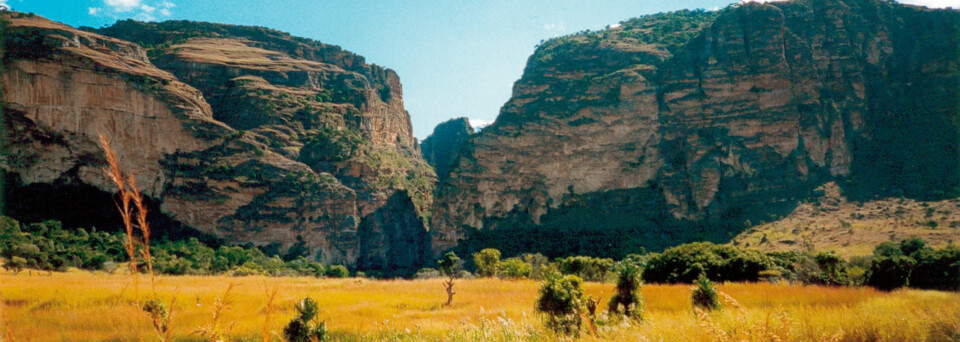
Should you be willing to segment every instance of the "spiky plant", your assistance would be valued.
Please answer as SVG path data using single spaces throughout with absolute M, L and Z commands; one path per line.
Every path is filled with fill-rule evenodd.
M 692 292 L 692 302 L 694 307 L 706 310 L 715 310 L 720 308 L 720 304 L 717 291 L 710 280 L 705 276 L 702 273 L 696 282 Z
M 623 262 L 618 267 L 617 271 L 618 279 L 617 277 L 616 293 L 611 298 L 608 304 L 608 313 L 612 316 L 622 316 L 637 320 L 642 320 L 642 315 L 644 310 L 643 301 L 640 295 L 641 277 L 641 268 L 637 265 L 631 262 Z
M 322 341 L 326 336 L 325 322 L 319 320 L 317 316 L 319 312 L 319 308 L 316 301 L 309 297 L 307 297 L 297 303 L 295 307 L 297 314 L 284 329 L 283 334 L 286 341 L 291 342 L 313 342 Z

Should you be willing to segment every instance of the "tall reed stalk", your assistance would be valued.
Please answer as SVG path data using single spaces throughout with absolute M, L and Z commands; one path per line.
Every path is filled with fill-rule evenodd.
M 115 203 L 121 216 L 127 238 L 124 242 L 124 248 L 130 260 L 129 268 L 134 285 L 134 294 L 136 307 L 147 313 L 161 342 L 170 340 L 171 332 L 170 320 L 175 299 L 171 299 L 170 305 L 165 305 L 159 298 L 156 288 L 156 279 L 150 251 L 150 239 L 151 231 L 148 220 L 148 211 L 144 202 L 144 197 L 137 186 L 134 174 L 125 175 L 120 168 L 118 159 L 108 140 L 103 134 L 99 134 L 99 139 L 107 159 L 108 167 L 103 170 L 118 189 L 117 193 L 119 198 Z M 145 262 L 150 281 L 153 298 L 149 300 L 141 307 L 139 288 L 139 270 L 138 255 Z M 135 232 L 139 230 L 139 238 Z

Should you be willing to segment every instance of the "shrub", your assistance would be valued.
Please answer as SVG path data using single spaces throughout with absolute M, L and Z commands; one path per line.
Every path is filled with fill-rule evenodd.
M 633 262 L 622 262 L 617 268 L 617 276 L 616 293 L 611 298 L 608 304 L 608 311 L 610 315 L 621 315 L 638 320 L 642 320 L 643 308 L 643 302 L 640 296 L 641 276 L 641 267 Z
M 875 258 L 869 272 L 867 283 L 871 286 L 881 290 L 889 291 L 901 287 L 909 285 L 909 281 L 911 270 L 917 262 L 912 258 L 898 255 L 898 256 Z
M 501 252 L 496 249 L 488 248 L 481 251 L 472 255 L 476 269 L 476 275 L 479 277 L 490 277 L 496 275 L 500 260 Z
M 518 258 L 509 258 L 499 263 L 498 269 L 498 276 L 502 278 L 517 279 L 528 278 L 532 272 L 532 266 Z
M 345 266 L 339 265 L 332 265 L 327 268 L 325 272 L 325 276 L 333 278 L 345 278 L 349 276 L 349 272 Z
M 583 281 L 575 275 L 561 275 L 553 273 L 546 276 L 540 290 L 540 295 L 534 308 L 539 312 L 545 314 L 545 325 L 556 332 L 571 335 L 578 335 L 581 327 L 580 307 L 583 300 Z
M 317 303 L 312 299 L 308 297 L 294 305 L 298 315 L 294 317 L 283 330 L 283 334 L 286 341 L 291 342 L 303 342 L 320 341 L 324 339 L 326 333 L 325 326 L 325 322 L 319 321 L 317 317 L 319 310 Z
M 916 263 L 909 277 L 909 285 L 913 287 L 929 289 L 950 290 L 956 290 L 960 289 L 960 249 L 951 246 L 946 248 L 938 250 L 933 250 L 928 248 L 918 251 L 914 256 Z
M 644 270 L 643 278 L 650 282 L 683 283 L 692 283 L 702 275 L 717 281 L 758 281 L 760 271 L 775 268 L 775 261 L 769 256 L 759 251 L 726 245 L 717 245 L 707 242 L 698 242 L 678 246 L 667 249 L 663 253 L 651 255 Z
M 531 272 L 529 277 L 533 279 L 542 279 L 547 273 L 550 266 L 549 258 L 539 253 L 532 254 L 528 253 L 520 256 L 520 260 L 530 265 L 531 267 Z
M 558 268 L 562 274 L 567 274 L 576 275 L 588 281 L 604 281 L 608 272 L 614 267 L 614 260 L 607 258 L 603 259 L 584 256 L 573 256 L 558 260 Z
M 696 282 L 692 294 L 692 303 L 695 308 L 701 308 L 707 310 L 715 310 L 720 308 L 720 303 L 718 298 L 718 294 L 711 281 L 705 276 L 700 276 Z

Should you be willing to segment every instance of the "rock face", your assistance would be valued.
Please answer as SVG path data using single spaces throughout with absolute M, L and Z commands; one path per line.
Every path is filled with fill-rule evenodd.
M 450 168 L 454 162 L 459 150 L 463 144 L 474 132 L 467 118 L 463 117 L 455 119 L 451 119 L 440 124 L 434 129 L 433 133 L 424 140 L 421 145 L 421 151 L 425 160 L 433 167 L 441 181 L 449 174 Z
M 929 10 L 870 0 L 799 0 L 788 2 L 738 4 L 715 13 L 685 11 L 643 17 L 606 30 L 557 38 L 539 45 L 495 123 L 469 140 L 449 176 L 438 188 L 434 217 L 434 245 L 439 251 L 457 245 L 495 245 L 510 253 L 537 249 L 549 255 L 576 253 L 619 256 L 643 246 L 655 249 L 693 239 L 726 240 L 749 224 L 787 211 L 822 182 L 838 179 L 848 193 L 863 197 L 905 195 L 918 198 L 960 196 L 960 51 L 960 11 Z
M 110 139 L 125 169 L 136 174 L 137 182 L 167 216 L 191 228 L 223 238 L 228 243 L 253 243 L 283 252 L 295 245 L 305 247 L 307 256 L 326 263 L 341 263 L 365 269 L 403 271 L 417 268 L 431 252 L 425 224 L 435 175 L 420 156 L 403 102 L 399 77 L 391 70 L 364 63 L 363 58 L 335 47 L 266 29 L 190 22 L 142 23 L 127 20 L 93 34 L 40 18 L 8 12 L 4 41 L 3 104 L 11 141 L 2 167 L 16 178 L 15 188 L 39 184 L 86 184 L 108 192 L 115 191 L 102 173 L 103 155 L 95 140 L 100 132 Z

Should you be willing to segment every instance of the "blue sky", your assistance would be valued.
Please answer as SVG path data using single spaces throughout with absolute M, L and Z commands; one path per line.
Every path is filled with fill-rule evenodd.
M 419 0 L 301 0 L 291 1 L 269 0 L 246 1 L 230 0 L 0 0 L 14 10 L 30 12 L 74 26 L 104 26 L 125 18 L 152 21 L 180 19 L 263 26 L 337 45 L 366 57 L 367 61 L 397 70 L 403 84 L 405 105 L 412 118 L 415 135 L 421 140 L 430 134 L 435 125 L 450 118 L 465 116 L 477 122 L 493 121 L 511 93 L 512 85 L 521 75 L 527 59 L 540 40 L 588 29 L 595 30 L 639 15 L 689 8 L 715 9 L 731 4 L 731 0 L 624 0 L 554 0 L 550 1 L 506 0 L 465 0 L 453 1 Z M 932 6 L 960 8 L 960 0 L 907 0 L 911 2 Z

